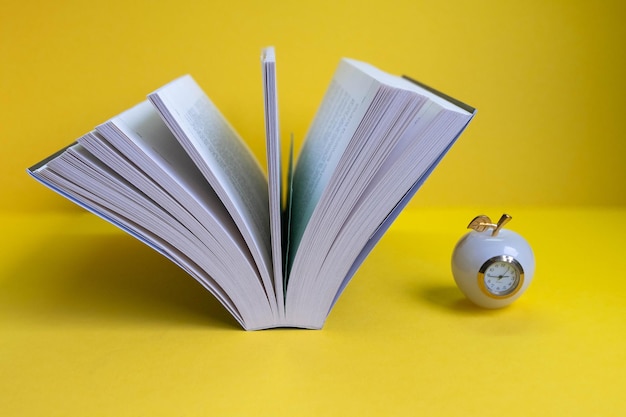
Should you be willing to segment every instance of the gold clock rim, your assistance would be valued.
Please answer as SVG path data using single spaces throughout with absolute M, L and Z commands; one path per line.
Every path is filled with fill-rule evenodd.
M 478 274 L 478 284 L 482 292 L 489 297 L 495 299 L 505 299 L 510 298 L 517 294 L 523 286 L 524 280 L 524 270 L 522 266 L 513 256 L 507 255 L 499 255 L 491 258 L 484 262 L 480 268 Z M 484 280 L 485 270 L 495 262 L 505 262 L 510 264 L 519 271 L 519 281 L 515 288 L 509 293 L 501 295 L 493 294 L 486 286 Z

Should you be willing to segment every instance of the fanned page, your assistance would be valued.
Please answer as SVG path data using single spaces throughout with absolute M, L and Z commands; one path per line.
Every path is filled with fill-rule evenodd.
M 193 79 L 189 76 L 184 76 L 166 85 L 148 96 L 149 100 L 154 104 L 165 122 L 223 202 L 248 245 L 257 265 L 259 275 L 265 289 L 267 298 L 275 315 L 275 320 L 279 319 L 272 277 L 271 244 L 271 236 L 269 226 L 269 204 L 267 180 L 260 166 L 240 137 Z
M 181 234 L 181 230 L 176 228 L 175 221 L 149 199 L 136 191 L 132 186 L 110 168 L 96 158 L 80 145 L 75 143 L 53 156 L 30 168 L 29 172 L 39 181 L 90 211 L 121 228 L 163 254 L 192 276 L 213 293 L 240 323 L 245 326 L 242 316 L 230 299 L 203 269 L 213 261 L 203 258 L 204 266 L 195 262 L 184 250 L 186 237 Z
M 430 162 L 430 166 L 425 170 L 417 164 L 413 165 L 413 169 L 418 173 L 408 176 L 411 180 L 417 178 L 415 182 L 409 190 L 393 208 L 389 214 L 368 238 L 367 242 L 350 267 L 334 297 L 331 307 L 338 299 L 349 282 L 352 277 L 377 243 L 402 211 L 453 145 L 467 127 L 469 123 L 476 113 L 476 109 L 458 100 L 436 90 L 407 76 L 402 77 L 427 91 L 424 93 L 429 92 L 438 97 L 451 103 L 470 114 L 470 119 L 461 118 L 457 121 L 459 130 L 456 135 L 443 149 L 434 161 Z M 411 148 L 398 149 L 397 155 L 416 162 L 419 158 L 419 150 L 413 146 L 411 154 Z M 385 198 L 389 198 L 388 195 L 381 196 L 369 194 L 370 198 L 380 201 Z M 378 184 L 378 193 L 382 192 L 381 188 L 385 186 L 387 182 L 380 181 L 373 183 Z M 381 171 L 380 176 L 384 175 L 384 171 Z M 350 233 L 347 229 L 345 233 Z
M 96 128 L 96 132 L 79 139 L 82 145 L 171 214 L 190 235 L 201 252 L 201 257 L 212 258 L 218 267 L 206 270 L 230 299 L 234 300 L 241 312 L 254 311 L 254 313 L 242 314 L 245 326 L 265 326 L 274 320 L 258 277 L 255 263 L 245 242 L 225 207 L 186 153 L 165 125 L 152 105 L 147 100 Z M 238 285 L 232 280 L 231 276 L 237 276 L 242 285 Z
M 436 163 L 472 117 L 471 113 L 401 78 L 387 74 L 367 64 L 345 59 L 341 62 L 305 141 L 303 152 L 296 166 L 294 184 L 293 237 L 294 253 L 290 257 L 290 265 L 286 308 L 287 322 L 306 323 L 311 327 L 321 327 L 338 294 L 345 286 L 347 277 L 351 275 L 370 239 L 412 188 Z M 328 140 L 329 135 L 334 135 L 333 141 Z M 332 125 L 332 133 L 326 130 Z
M 276 64 L 275 51 L 272 46 L 263 50 L 261 61 L 262 65 L 265 118 L 266 141 L 267 147 L 267 160 L 269 195 L 269 215 L 271 238 L 274 284 L 277 301 L 279 317 L 284 318 L 283 262 L 282 257 L 283 252 L 282 233 L 282 182 L 280 136 L 276 71 Z
M 330 84 L 313 122 L 297 161 L 293 176 L 292 217 L 290 239 L 290 257 L 288 264 L 290 268 L 305 230 L 312 215 L 331 176 L 335 170 L 352 135 L 365 114 L 377 91 L 378 85 L 375 80 L 346 65 L 340 65 Z
M 222 203 L 147 100 L 99 126 L 97 130 L 79 138 L 79 145 L 74 145 L 32 170 L 34 176 L 94 212 L 126 230 L 157 249 L 178 264 L 212 293 L 247 330 L 275 326 L 275 318 L 258 275 L 255 263 L 242 237 Z

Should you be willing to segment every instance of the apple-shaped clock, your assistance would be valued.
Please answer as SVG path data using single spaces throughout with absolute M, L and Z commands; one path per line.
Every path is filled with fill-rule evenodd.
M 534 274 L 535 266 L 534 255 L 530 246 L 524 238 L 518 234 L 502 227 L 511 220 L 511 216 L 504 214 L 496 224 L 492 223 L 488 216 L 481 215 L 473 219 L 467 227 L 473 230 L 463 236 L 455 246 L 452 256 L 452 272 L 456 284 L 469 300 L 481 307 L 494 309 L 507 306 L 520 297 L 528 287 Z

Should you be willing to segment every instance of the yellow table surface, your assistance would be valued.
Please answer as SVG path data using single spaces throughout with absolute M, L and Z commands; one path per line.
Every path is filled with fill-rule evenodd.
M 454 285 L 449 266 L 450 252 L 469 221 L 477 212 L 473 209 L 427 210 L 411 207 L 401 216 L 356 275 L 321 331 L 279 330 L 244 332 L 198 284 L 156 253 L 96 217 L 78 210 L 34 215 L 2 214 L 3 235 L 0 280 L 0 413 L 4 416 L 215 416 L 441 415 L 449 416 L 626 416 L 626 244 L 626 209 L 508 209 L 514 220 L 507 226 L 527 237 L 536 252 L 537 270 L 529 291 L 511 307 L 496 311 L 480 310 L 466 301 Z M 485 212 L 497 218 L 501 211 Z

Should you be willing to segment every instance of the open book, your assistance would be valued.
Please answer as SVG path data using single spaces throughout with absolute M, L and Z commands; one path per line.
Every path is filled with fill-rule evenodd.
M 296 165 L 292 164 L 293 146 L 285 176 L 282 169 L 274 48 L 266 48 L 262 54 L 267 152 L 267 175 L 238 134 L 190 75 L 179 78 L 148 95 L 148 99 L 102 124 L 67 147 L 30 168 L 28 173 L 44 184 L 143 241 L 181 267 L 212 293 L 244 328 L 250 330 L 277 327 L 321 328 L 337 299 L 373 247 L 471 120 L 475 109 L 408 78 L 390 75 L 366 63 L 342 58 L 305 139 Z

